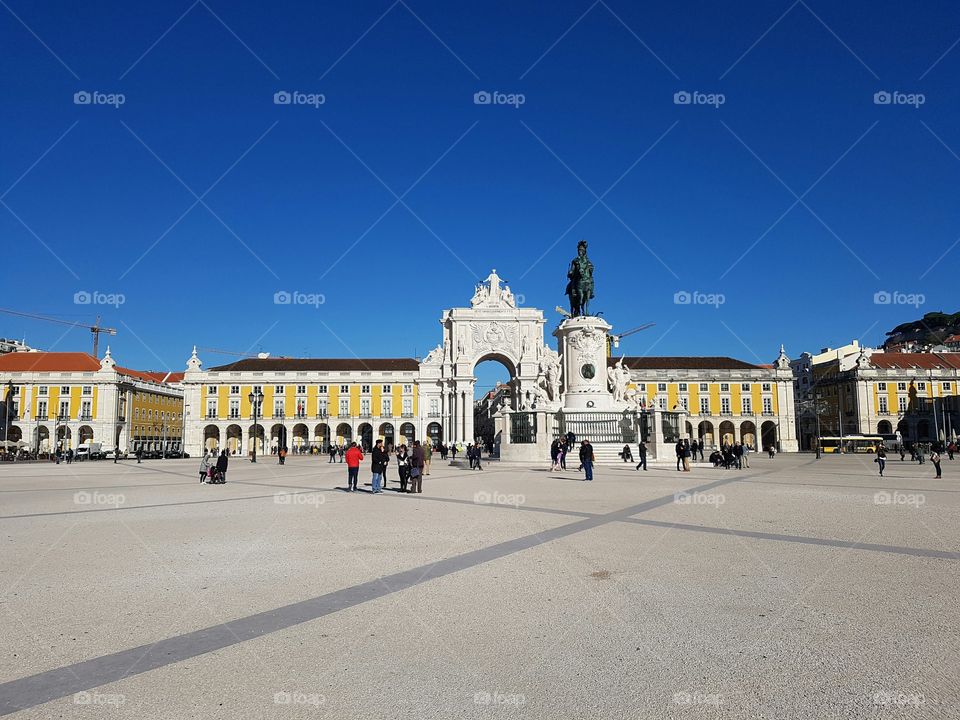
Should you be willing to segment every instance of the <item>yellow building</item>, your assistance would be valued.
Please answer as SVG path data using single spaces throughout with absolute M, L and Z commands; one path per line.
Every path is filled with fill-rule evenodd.
M 100 443 L 103 451 L 111 451 L 116 447 L 131 453 L 138 448 L 151 452 L 180 450 L 183 416 L 183 394 L 178 385 L 183 373 L 140 371 L 117 366 L 108 348 L 102 361 L 82 352 L 17 352 L 0 355 L 0 383 L 10 388 L 12 399 L 12 422 L 3 432 L 7 439 L 21 443 L 23 448 L 43 453 L 55 449 L 75 449 L 82 443 Z

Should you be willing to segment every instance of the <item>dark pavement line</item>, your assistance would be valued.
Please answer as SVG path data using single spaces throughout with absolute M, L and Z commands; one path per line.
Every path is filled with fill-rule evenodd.
M 120 506 L 79 510 L 0 516 L 0 520 L 7 520 L 67 515 L 125 511 L 196 505 L 227 502 L 273 498 L 277 493 L 273 494 L 213 499 L 142 505 Z M 310 490 L 286 494 L 294 495 L 311 494 L 322 490 Z M 283 490 L 283 487 L 278 487 L 278 490 Z
M 437 561 L 299 602 L 181 635 L 0 684 L 0 715 L 5 715 L 186 660 L 301 624 L 383 597 L 559 539 L 567 537 L 675 502 L 673 493 L 631 507 L 585 519 Z M 701 492 L 736 481 L 730 478 L 698 486 L 685 491 L 689 493 Z
M 828 539 L 809 536 L 801 536 L 713 527 L 636 518 L 627 518 L 620 521 L 641 525 L 704 533 L 713 534 L 822 546 L 853 549 L 913 556 L 953 560 L 960 560 L 960 552 L 944 551 L 888 545 Z

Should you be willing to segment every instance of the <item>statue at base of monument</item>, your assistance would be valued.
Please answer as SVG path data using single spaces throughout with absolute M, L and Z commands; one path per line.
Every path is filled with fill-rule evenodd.
M 587 255 L 587 243 L 584 239 L 578 242 L 578 256 L 572 260 L 567 274 L 568 280 L 565 293 L 569 298 L 570 304 L 570 313 L 573 317 L 589 315 L 588 306 L 590 300 L 594 298 L 594 282 L 593 277 L 594 267 Z

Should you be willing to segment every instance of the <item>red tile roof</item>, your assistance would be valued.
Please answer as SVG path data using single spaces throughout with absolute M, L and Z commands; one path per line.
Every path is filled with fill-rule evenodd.
M 91 355 L 81 352 L 14 352 L 0 355 L 0 372 L 94 372 L 100 369 L 100 363 Z
M 281 371 L 297 371 L 301 372 L 318 371 L 415 371 L 419 369 L 418 360 L 411 358 L 377 358 L 371 359 L 347 358 L 246 358 L 223 366 L 211 367 L 211 371 L 225 372 L 232 371 L 258 371 L 262 372 Z
M 871 364 L 877 368 L 888 369 L 960 369 L 960 357 L 949 353 L 924 353 L 874 352 L 870 357 Z
M 705 356 L 706 357 L 688 356 L 632 357 L 628 356 L 624 358 L 624 363 L 629 369 L 640 370 L 673 369 L 716 370 L 769 369 L 770 366 L 752 364 L 729 357 Z M 620 359 L 616 357 L 608 357 L 608 365 L 615 365 Z
M 45 373 L 68 372 L 95 372 L 101 370 L 100 362 L 90 354 L 79 352 L 15 352 L 0 355 L 0 373 L 23 373 L 36 372 Z M 116 366 L 116 371 L 123 375 L 156 384 L 180 382 L 183 378 L 183 372 L 173 373 L 165 371 L 140 371 Z

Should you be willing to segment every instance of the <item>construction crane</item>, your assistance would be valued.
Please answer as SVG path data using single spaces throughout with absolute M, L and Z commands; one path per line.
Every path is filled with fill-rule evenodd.
M 0 308 L 0 313 L 36 320 L 40 320 L 75 327 L 89 329 L 93 336 L 93 356 L 98 359 L 99 336 L 101 333 L 114 336 L 117 334 L 117 330 L 113 328 L 104 327 L 100 325 L 100 316 L 98 315 L 94 325 L 88 325 L 83 323 L 70 321 L 37 314 L 27 313 L 8 309 Z
M 653 321 L 619 334 L 609 334 L 607 340 L 607 353 L 608 357 L 612 355 L 613 349 L 618 348 L 621 340 L 622 339 L 636 333 L 650 328 L 656 325 Z

